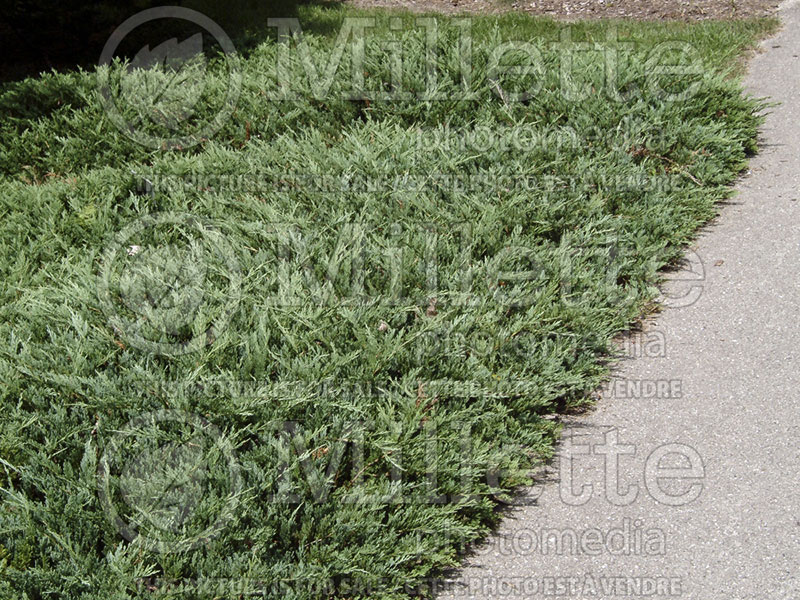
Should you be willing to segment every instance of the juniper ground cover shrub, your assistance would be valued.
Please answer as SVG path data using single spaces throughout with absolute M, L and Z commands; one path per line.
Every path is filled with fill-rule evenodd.
M 48 75 L 3 86 L 0 148 L 0 373 L 0 598 L 77 598 L 402 597 L 432 591 L 425 583 L 495 522 L 497 502 L 513 501 L 513 488 L 530 481 L 529 469 L 548 457 L 559 429 L 547 414 L 583 404 L 607 374 L 612 337 L 636 320 L 657 295 L 658 270 L 675 261 L 700 224 L 708 220 L 755 146 L 759 103 L 744 97 L 731 69 L 733 59 L 775 24 L 761 21 L 692 25 L 608 23 L 567 25 L 515 16 L 471 20 L 470 81 L 464 85 L 464 24 L 438 18 L 438 40 L 413 16 L 312 9 L 302 41 L 268 39 L 237 62 L 241 86 L 234 111 L 213 135 L 152 148 L 115 126 L 96 95 L 100 77 L 137 99 L 176 75 L 167 68 L 135 73 L 119 62 L 95 71 Z M 204 66 L 205 95 L 185 122 L 209 122 L 229 90 L 232 57 L 216 56 Z M 346 16 L 374 20 L 357 74 L 359 45 L 343 44 L 339 69 L 324 75 Z M 152 139 L 169 130 L 171 105 L 133 104 L 120 111 L 132 123 L 138 110 L 154 110 L 159 118 L 135 122 Z M 619 41 L 611 72 L 606 46 L 612 35 Z M 696 68 L 659 72 L 660 60 Z M 591 46 L 563 62 L 576 42 Z M 526 72 L 499 69 L 501 65 L 534 66 Z M 310 78 L 303 48 L 319 76 Z

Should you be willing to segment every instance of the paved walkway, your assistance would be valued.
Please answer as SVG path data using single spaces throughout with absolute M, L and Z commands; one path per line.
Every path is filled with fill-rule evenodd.
M 729 205 L 696 242 L 698 281 L 668 284 L 667 294 L 685 298 L 699 291 L 699 298 L 688 306 L 667 309 L 648 324 L 594 412 L 572 421 L 546 484 L 528 491 L 535 504 L 512 509 L 497 533 L 470 559 L 441 598 L 672 598 L 706 600 L 800 600 L 800 1 L 782 6 L 783 30 L 763 44 L 765 51 L 753 58 L 746 84 L 750 94 L 783 102 L 771 112 L 764 129 L 762 149 Z

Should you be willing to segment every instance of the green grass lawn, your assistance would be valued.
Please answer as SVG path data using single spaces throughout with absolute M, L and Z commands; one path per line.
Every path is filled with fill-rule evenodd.
M 98 76 L 131 101 L 118 112 L 147 141 L 173 134 L 169 100 L 145 120 L 136 101 L 175 78 L 168 70 L 127 73 L 118 63 L 100 71 L 44 75 L 0 87 L 0 374 L 0 598 L 246 598 L 406 597 L 443 568 L 458 563 L 459 551 L 497 521 L 497 502 L 512 501 L 514 487 L 529 481 L 529 469 L 549 456 L 559 429 L 549 414 L 582 406 L 607 374 L 613 336 L 635 323 L 656 297 L 660 269 L 675 261 L 756 149 L 759 103 L 743 96 L 736 72 L 743 52 L 777 25 L 771 21 L 688 24 L 607 22 L 567 25 L 515 15 L 471 20 L 470 82 L 463 82 L 464 26 L 438 17 L 438 40 L 413 15 L 303 8 L 304 48 L 323 80 L 310 83 L 299 46 L 251 34 L 236 66 L 241 88 L 231 115 L 210 135 L 182 136 L 178 143 L 141 144 L 115 125 L 97 97 Z M 211 121 L 230 91 L 232 59 L 216 58 L 209 64 L 188 124 Z M 338 70 L 325 82 L 324 71 L 346 16 L 373 19 L 354 86 L 352 45 L 347 42 Z M 678 64 L 697 67 L 679 76 L 656 67 Z M 497 65 L 524 65 L 535 58 L 535 69 L 515 72 Z

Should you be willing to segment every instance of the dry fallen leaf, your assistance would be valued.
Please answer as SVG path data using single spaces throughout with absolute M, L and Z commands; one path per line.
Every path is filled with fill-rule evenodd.
M 437 302 L 436 298 L 431 298 L 428 305 L 427 310 L 426 312 L 427 316 L 431 317 L 437 315 L 438 313 L 436 306 Z

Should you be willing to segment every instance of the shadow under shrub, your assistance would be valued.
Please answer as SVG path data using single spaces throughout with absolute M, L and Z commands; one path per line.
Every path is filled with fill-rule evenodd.
M 217 22 L 231 38 L 248 37 L 248 31 L 265 26 L 267 18 L 292 16 L 296 15 L 298 0 L 234 0 L 223 2 L 207 0 L 176 0 L 166 3 L 153 0 L 135 0 L 86 2 L 82 0 L 41 0 L 34 2 L 14 0 L 6 10 L 4 21 L 0 25 L 0 81 L 17 79 L 43 71 L 96 64 L 104 45 L 114 30 L 128 18 L 145 9 L 165 5 L 178 5 L 197 10 Z M 138 40 L 134 34 L 127 46 L 135 53 L 147 40 Z M 173 35 L 181 33 L 172 23 L 170 27 Z

